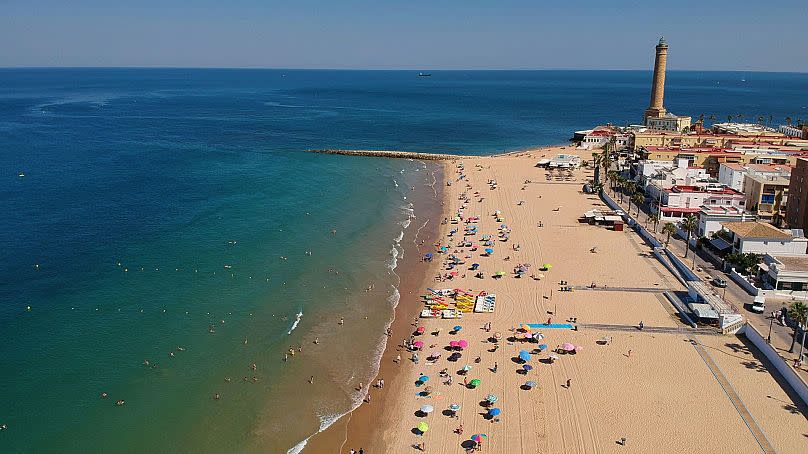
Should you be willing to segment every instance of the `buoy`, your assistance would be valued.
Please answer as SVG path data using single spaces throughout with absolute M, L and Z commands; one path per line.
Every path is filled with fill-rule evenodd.
M 26 306 L 26 311 L 29 311 L 29 313 L 32 309 L 30 305 L 28 306 Z

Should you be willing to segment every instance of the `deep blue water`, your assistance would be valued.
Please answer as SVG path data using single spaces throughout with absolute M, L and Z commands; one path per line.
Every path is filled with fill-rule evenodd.
M 324 367 L 313 353 L 309 365 L 279 363 L 280 352 L 312 335 L 332 336 L 328 356 L 349 363 L 371 358 L 375 337 L 351 347 L 323 321 L 335 313 L 359 316 L 357 290 L 372 281 L 385 290 L 376 298 L 376 328 L 387 320 L 395 279 L 389 272 L 390 252 L 409 207 L 407 187 L 429 183 L 428 170 L 416 163 L 305 154 L 307 148 L 360 148 L 481 154 L 563 142 L 575 131 L 601 123 L 638 123 L 649 99 L 649 71 L 517 71 L 435 72 L 427 79 L 405 71 L 198 70 L 165 69 L 0 69 L 0 414 L 9 429 L 0 435 L 0 452 L 34 451 L 255 450 L 286 450 L 350 404 L 350 386 L 291 404 L 287 396 L 311 367 Z M 781 124 L 785 117 L 808 119 L 808 74 L 669 72 L 665 107 L 676 113 L 726 120 L 727 115 L 762 116 Z M 224 375 L 236 379 L 253 374 L 246 366 L 259 362 L 260 384 L 222 385 Z M 123 409 L 97 398 L 100 391 L 128 401 Z M 305 314 L 293 336 L 286 336 L 299 310 Z M 269 401 L 284 409 L 283 417 L 266 409 Z M 210 395 L 221 391 L 226 398 L 212 407 Z M 144 358 L 161 364 L 159 370 L 142 365 Z M 335 383 L 345 380 L 339 368 L 331 374 Z

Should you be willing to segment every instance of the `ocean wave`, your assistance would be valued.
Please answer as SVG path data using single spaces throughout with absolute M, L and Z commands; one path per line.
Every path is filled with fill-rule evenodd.
M 302 309 L 296 314 L 296 318 L 287 334 L 291 336 L 292 333 L 297 327 L 303 315 L 303 313 Z
M 401 240 L 402 240 L 404 235 L 404 231 L 402 230 L 394 241 L 396 244 L 400 244 Z
M 396 247 L 392 247 L 390 251 L 390 259 L 388 262 L 387 267 L 392 271 L 396 269 L 398 264 L 398 261 L 399 251 Z
M 329 427 L 337 421 L 343 416 L 349 412 L 341 414 L 319 415 L 318 416 L 320 420 L 320 425 L 318 431 L 300 442 L 293 447 L 288 450 L 286 454 L 299 454 L 302 452 L 310 438 L 318 433 L 325 431 Z

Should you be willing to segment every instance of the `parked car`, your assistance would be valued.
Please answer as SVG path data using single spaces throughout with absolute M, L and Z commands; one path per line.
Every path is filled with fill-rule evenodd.
M 713 285 L 720 288 L 726 288 L 728 284 L 727 281 L 722 278 L 718 277 L 715 277 L 712 281 Z
M 758 313 L 763 313 L 765 310 L 765 297 L 761 295 L 755 297 L 751 308 L 752 311 Z

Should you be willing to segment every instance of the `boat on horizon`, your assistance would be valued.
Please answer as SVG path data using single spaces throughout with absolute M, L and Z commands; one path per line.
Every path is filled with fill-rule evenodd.
M 431 73 L 427 73 L 419 72 L 418 76 L 421 77 L 431 77 Z

